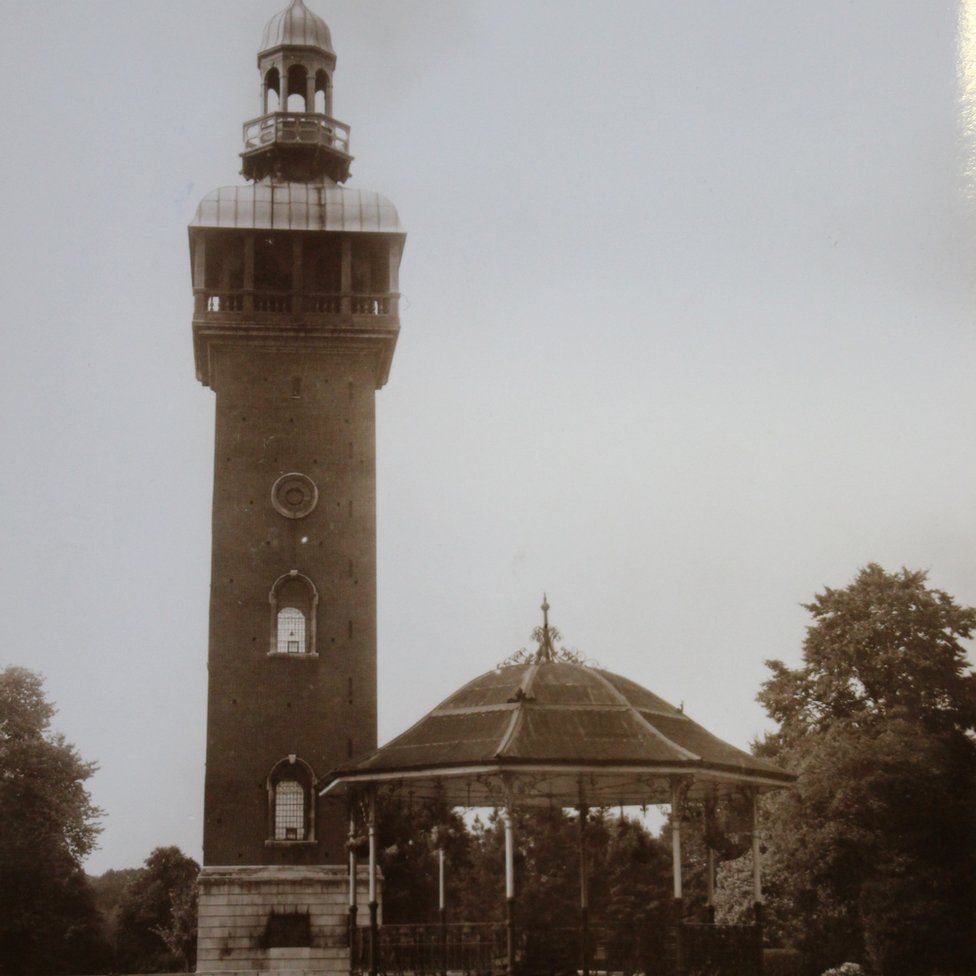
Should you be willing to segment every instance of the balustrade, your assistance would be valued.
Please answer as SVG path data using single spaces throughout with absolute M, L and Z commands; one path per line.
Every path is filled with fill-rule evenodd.
M 350 129 L 347 125 L 324 115 L 300 113 L 275 112 L 244 123 L 245 152 L 250 152 L 275 143 L 328 147 L 349 154 Z
M 303 313 L 314 315 L 337 315 L 343 313 L 343 301 L 348 299 L 349 313 L 358 316 L 387 316 L 397 314 L 398 295 L 388 293 L 371 295 L 365 294 L 344 295 L 335 293 L 306 293 L 297 295 L 292 292 L 267 292 L 255 291 L 253 295 L 253 311 L 261 313 L 291 313 L 296 307 Z M 245 293 L 241 291 L 207 291 L 205 297 L 205 312 L 218 314 L 239 313 L 245 312 Z

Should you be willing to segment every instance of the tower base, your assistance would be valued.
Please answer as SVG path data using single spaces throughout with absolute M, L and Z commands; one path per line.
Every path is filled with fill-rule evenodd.
M 348 920 L 349 916 L 348 870 L 339 865 L 316 866 L 204 867 L 199 878 L 197 974 L 221 974 L 267 972 L 292 976 L 349 976 Z M 358 903 L 364 907 L 368 896 L 366 873 L 360 870 L 357 882 Z

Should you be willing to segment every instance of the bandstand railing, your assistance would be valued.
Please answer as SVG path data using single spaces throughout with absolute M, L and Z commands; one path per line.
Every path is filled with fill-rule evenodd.
M 591 974 L 630 976 L 762 976 L 762 949 L 760 931 L 757 926 L 681 923 L 681 962 L 676 961 L 674 931 L 660 938 L 641 938 L 640 933 L 623 933 L 608 926 L 590 926 L 586 938 L 586 970 Z M 466 976 L 506 976 L 506 925 L 485 923 L 413 924 L 409 925 L 383 925 L 377 931 L 377 956 L 374 967 L 371 955 L 371 929 L 357 927 L 351 948 L 350 971 L 361 976 L 444 976 L 451 973 Z M 577 926 L 521 929 L 516 940 L 516 976 L 570 976 L 584 971 L 582 938 Z
M 762 976 L 762 932 L 758 925 L 727 925 L 687 923 L 681 925 L 682 955 L 682 972 L 691 976 Z

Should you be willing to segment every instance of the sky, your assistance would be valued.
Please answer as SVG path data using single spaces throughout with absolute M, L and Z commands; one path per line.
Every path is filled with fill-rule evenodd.
M 329 22 L 338 54 L 334 113 L 352 126 L 354 186 L 378 190 L 395 202 L 409 234 L 402 270 L 402 330 L 390 382 L 378 395 L 379 739 L 393 737 L 460 685 L 529 643 L 545 590 L 566 645 L 650 688 L 741 748 L 771 726 L 755 699 L 770 657 L 798 665 L 809 616 L 801 605 L 825 586 L 844 587 L 867 562 L 929 570 L 932 584 L 976 605 L 974 234 L 971 125 L 976 113 L 976 0 L 824 0 L 803 4 L 769 0 L 307 0 Z M 0 240 L 4 339 L 0 367 L 0 660 L 42 672 L 60 730 L 99 768 L 90 785 L 105 826 L 90 872 L 139 865 L 155 846 L 174 843 L 200 858 L 214 399 L 194 378 L 187 225 L 208 190 L 239 182 L 240 123 L 259 114 L 256 56 L 263 26 L 283 0 L 0 0 L 6 112 Z

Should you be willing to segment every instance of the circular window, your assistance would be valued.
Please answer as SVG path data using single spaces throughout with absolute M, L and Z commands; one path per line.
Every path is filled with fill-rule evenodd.
M 279 513 L 287 518 L 298 519 L 308 515 L 315 509 L 318 499 L 318 489 L 312 480 L 302 473 L 289 473 L 279 478 L 275 483 L 272 490 L 272 504 Z

